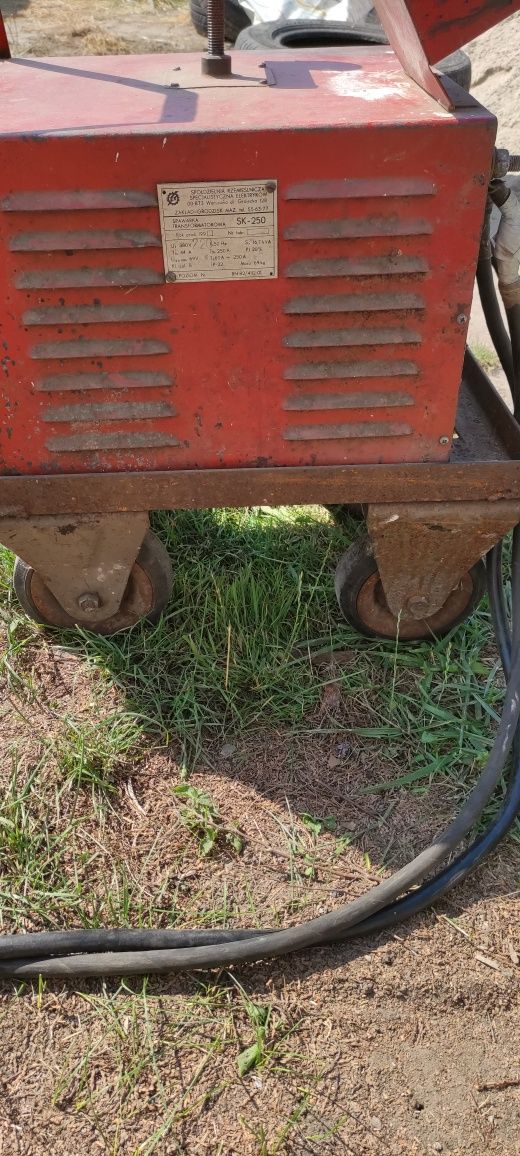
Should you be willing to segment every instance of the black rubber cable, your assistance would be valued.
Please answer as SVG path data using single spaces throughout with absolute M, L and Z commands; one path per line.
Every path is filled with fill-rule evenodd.
M 386 908 L 355 928 L 355 935 L 367 935 L 382 931 L 405 919 L 417 914 L 441 898 L 447 890 L 459 883 L 485 859 L 512 827 L 520 811 L 520 737 L 517 729 L 513 746 L 513 766 L 509 784 L 501 810 L 489 827 L 463 852 L 446 868 L 421 888 L 402 898 L 394 905 Z M 487 559 L 488 593 L 495 627 L 498 622 L 497 641 L 500 637 L 499 649 L 506 679 L 510 676 L 512 642 L 511 631 L 508 626 L 507 614 L 502 577 L 502 541 L 489 552 Z M 514 533 L 513 556 L 520 564 L 520 531 L 518 526 Z M 520 609 L 520 590 L 514 590 L 514 602 Z M 497 600 L 497 590 L 500 596 Z
M 512 352 L 513 382 L 511 387 L 514 407 L 514 415 L 517 420 L 520 420 L 520 304 L 516 304 L 506 309 L 506 314 L 510 332 Z
M 450 855 L 478 820 L 499 780 L 516 731 L 520 710 L 520 653 L 512 665 L 499 727 L 485 768 L 458 816 L 430 846 L 405 867 L 363 896 L 339 909 L 297 927 L 275 932 L 239 934 L 223 942 L 207 941 L 201 946 L 95 952 L 88 954 L 24 960 L 19 955 L 0 964 L 0 975 L 26 979 L 38 977 L 55 977 L 135 974 L 228 966 L 240 962 L 251 962 L 328 942 L 365 932 L 368 918 L 380 912 L 382 920 L 393 922 L 403 916 L 387 909 L 392 905 L 401 911 L 396 901 L 402 892 L 414 885 Z M 110 931 L 105 941 L 103 932 L 95 932 L 98 944 L 114 947 L 120 934 L 119 944 L 130 941 L 128 931 Z M 434 881 L 407 897 L 416 911 L 425 892 L 439 887 L 439 880 Z M 92 932 L 76 932 L 75 948 L 87 952 L 92 943 Z M 70 933 L 44 933 L 47 951 L 52 946 L 59 950 L 61 936 L 75 934 Z M 22 951 L 24 937 L 0 937 L 0 950 L 6 940 L 10 952 L 18 939 Z M 33 935 L 31 948 L 42 942 L 38 935 Z M 139 932 L 145 943 L 148 933 L 155 937 L 157 933 Z
M 290 929 L 279 931 L 244 930 L 188 931 L 133 929 L 92 929 L 0 936 L 0 976 L 15 978 L 100 976 L 137 974 L 228 966 L 241 962 L 249 962 L 383 930 L 429 906 L 477 866 L 508 831 L 520 811 L 520 745 L 518 724 L 520 711 L 520 527 L 513 534 L 511 593 L 513 627 L 509 628 L 502 572 L 502 546 L 500 542 L 487 557 L 488 585 L 493 624 L 507 682 L 504 704 L 498 730 L 485 768 L 458 816 L 434 842 L 410 863 L 367 894 L 329 914 Z M 479 837 L 448 866 L 421 886 L 415 886 L 448 858 L 477 822 L 500 779 L 511 747 L 513 747 L 513 771 L 500 814 Z

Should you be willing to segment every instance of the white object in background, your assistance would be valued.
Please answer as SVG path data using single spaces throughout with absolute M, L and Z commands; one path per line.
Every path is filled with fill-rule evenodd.
M 497 268 L 499 286 L 505 306 L 509 308 L 520 303 L 520 200 L 512 188 L 509 197 L 500 208 L 501 220 L 495 240 L 494 249 Z
M 364 21 L 368 13 L 373 8 L 373 0 L 283 0 L 280 6 L 280 0 L 240 0 L 241 5 L 250 17 L 253 23 L 265 22 L 286 19 L 315 19 L 341 21 Z

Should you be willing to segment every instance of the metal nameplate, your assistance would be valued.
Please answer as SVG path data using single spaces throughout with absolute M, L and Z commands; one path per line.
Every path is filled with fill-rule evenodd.
M 172 282 L 220 281 L 273 278 L 277 276 L 277 182 L 273 180 L 257 181 L 181 183 L 158 184 L 158 194 L 166 280 Z

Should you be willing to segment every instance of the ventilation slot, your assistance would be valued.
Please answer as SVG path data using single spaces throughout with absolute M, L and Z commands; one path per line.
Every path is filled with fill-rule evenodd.
M 414 376 L 418 374 L 419 370 L 417 365 L 410 361 L 387 361 L 376 360 L 359 362 L 308 362 L 288 367 L 285 371 L 284 376 L 286 380 L 320 380 L 381 377 Z
M 286 268 L 286 277 L 291 278 L 299 278 L 393 276 L 416 274 L 426 274 L 429 270 L 429 265 L 425 258 L 394 254 L 379 257 L 303 259 L 293 262 Z
M 293 200 L 310 201 L 323 200 L 379 198 L 430 196 L 436 193 L 436 187 L 431 181 L 420 178 L 384 178 L 371 178 L 309 181 L 290 186 L 285 193 L 285 199 L 289 201 Z
M 284 305 L 284 312 L 288 314 L 324 314 L 336 312 L 365 312 L 415 310 L 424 310 L 425 302 L 421 296 L 411 293 L 365 294 L 352 294 L 336 294 L 316 296 L 304 296 L 291 299 Z
M 367 409 L 410 406 L 414 404 L 414 400 L 409 394 L 396 392 L 368 392 L 366 393 L 338 394 L 313 394 L 295 395 L 288 397 L 283 408 L 287 410 L 302 411 Z
M 152 269 L 125 267 L 121 268 L 83 267 L 75 269 L 52 269 L 32 270 L 17 274 L 14 281 L 16 288 L 34 290 L 40 289 L 87 288 L 132 288 L 144 285 L 164 284 L 164 273 Z
M 299 348 L 332 347 L 338 347 L 368 345 L 420 344 L 421 338 L 420 333 L 402 328 L 359 328 L 353 329 L 329 330 L 325 329 L 297 332 L 287 335 L 283 340 L 284 346 Z
M 178 446 L 181 444 L 175 436 L 157 431 L 150 430 L 149 432 L 94 432 L 49 438 L 46 444 L 47 449 L 54 453 L 94 452 L 107 451 L 125 451 L 137 449 L 155 449 Z
M 79 339 L 75 341 L 53 342 L 36 345 L 29 355 L 36 360 L 45 359 L 106 358 L 125 356 L 148 356 L 169 353 L 169 347 L 166 343 L 159 341 L 142 339 L 134 340 L 118 339 L 97 341 L 84 339 Z
M 361 238 L 426 235 L 432 233 L 432 224 L 425 219 L 405 220 L 396 215 L 387 218 L 345 219 L 341 218 L 329 220 L 305 221 L 289 226 L 284 233 L 285 239 L 292 240 L 347 239 Z
M 68 307 L 52 307 L 25 311 L 22 322 L 27 326 L 98 324 L 126 323 L 161 320 L 168 320 L 168 314 L 165 310 L 146 304 L 112 305 L 103 305 L 99 304 Z
M 284 432 L 284 439 L 290 441 L 303 441 L 391 437 L 397 437 L 408 436 L 412 434 L 412 429 L 407 423 L 365 421 L 361 422 L 342 424 L 318 425 L 307 425 L 291 427 Z

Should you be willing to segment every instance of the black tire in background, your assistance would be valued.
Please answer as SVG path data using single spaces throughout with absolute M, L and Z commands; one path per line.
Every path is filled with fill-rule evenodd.
M 388 42 L 386 36 L 381 27 L 369 22 L 350 25 L 346 22 L 315 20 L 281 20 L 249 25 L 241 31 L 236 40 L 236 49 L 261 51 L 272 50 L 297 50 L 313 48 L 333 48 L 358 44 L 384 44 Z M 468 91 L 471 83 L 471 62 L 467 54 L 459 50 L 440 61 L 436 67 L 447 77 Z
M 313 19 L 281 19 L 279 20 L 249 25 L 237 38 L 236 47 L 243 50 L 277 50 L 337 47 L 353 45 L 386 44 L 387 39 L 381 27 L 373 24 L 358 22 L 354 23 Z
M 234 44 L 240 32 L 250 26 L 250 18 L 237 0 L 225 0 L 224 9 L 224 24 L 225 40 Z M 207 14 L 207 0 L 190 0 L 190 13 L 193 26 L 200 35 L 207 36 L 208 27 Z

